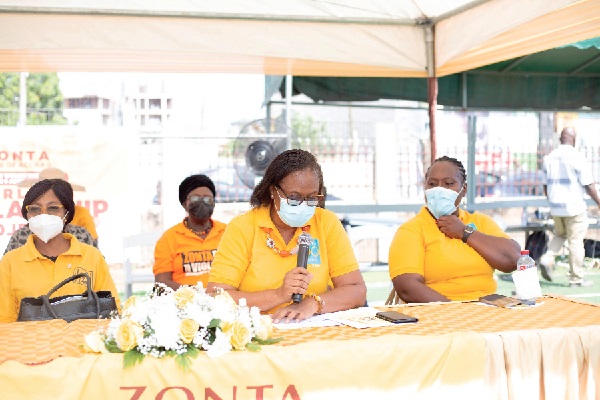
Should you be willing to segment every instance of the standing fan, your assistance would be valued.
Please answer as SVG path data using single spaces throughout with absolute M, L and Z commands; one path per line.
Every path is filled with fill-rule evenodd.
M 233 145 L 232 155 L 236 172 L 241 181 L 248 187 L 253 189 L 263 176 L 267 168 L 273 159 L 287 148 L 287 140 L 291 133 L 291 129 L 284 123 L 276 118 L 269 121 L 265 119 L 259 119 L 246 124 L 241 130 Z

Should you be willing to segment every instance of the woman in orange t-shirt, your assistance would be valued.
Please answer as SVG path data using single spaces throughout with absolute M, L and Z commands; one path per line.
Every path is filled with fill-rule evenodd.
M 179 187 L 179 200 L 188 215 L 179 223 L 167 230 L 158 241 L 155 247 L 155 262 L 153 268 L 156 282 L 165 284 L 175 290 L 182 285 L 194 285 L 200 282 L 206 287 L 214 255 L 224 232 L 226 224 L 212 219 L 215 203 L 215 185 L 207 175 L 198 174 L 187 177 L 181 183 Z

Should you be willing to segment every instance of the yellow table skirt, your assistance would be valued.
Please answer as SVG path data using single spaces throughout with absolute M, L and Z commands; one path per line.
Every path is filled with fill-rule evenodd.
M 546 297 L 542 306 L 521 310 L 500 309 L 473 303 L 456 303 L 404 306 L 402 312 L 419 317 L 418 324 L 359 330 L 347 327 L 336 327 L 278 331 L 286 339 L 277 345 L 264 346 L 260 352 L 233 352 L 212 360 L 203 353 L 196 359 L 190 372 L 182 373 L 171 358 L 159 360 L 148 357 L 138 366 L 123 371 L 121 354 L 85 355 L 79 346 L 85 333 L 104 325 L 106 321 L 81 320 L 68 324 L 63 321 L 17 323 L 0 325 L 0 385 L 5 398 L 49 399 L 109 398 L 114 399 L 306 399 L 350 398 L 431 399 L 600 399 L 600 307 L 560 298 Z

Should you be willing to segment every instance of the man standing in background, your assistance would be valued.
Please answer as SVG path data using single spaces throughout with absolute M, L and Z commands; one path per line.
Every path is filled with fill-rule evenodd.
M 589 225 L 585 197 L 585 192 L 600 206 L 600 201 L 596 189 L 590 166 L 584 155 L 575 148 L 576 134 L 573 128 L 568 127 L 563 129 L 560 136 L 560 146 L 544 157 L 543 163 L 544 181 L 544 192 L 548 199 L 550 206 L 550 212 L 554 222 L 554 236 L 548 246 L 548 251 L 540 258 L 540 267 L 543 278 L 551 280 L 548 268 L 554 266 L 555 260 L 555 253 L 559 251 L 567 240 L 568 244 L 569 256 L 569 286 L 589 286 L 593 283 L 583 279 L 582 271 L 584 256 L 584 238 Z

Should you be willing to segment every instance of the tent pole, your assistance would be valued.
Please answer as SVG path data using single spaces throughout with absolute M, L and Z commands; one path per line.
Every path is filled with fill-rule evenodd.
M 429 119 L 430 141 L 430 161 L 432 165 L 436 157 L 436 145 L 435 112 L 437 105 L 438 83 L 436 75 L 435 62 L 435 41 L 434 28 L 432 24 L 424 25 L 425 29 L 425 35 L 428 77 L 428 101 Z
M 288 136 L 286 140 L 287 140 L 286 149 L 291 149 L 292 139 L 291 135 L 292 125 L 292 85 L 293 76 L 291 74 L 287 74 L 285 79 L 286 83 L 285 89 L 286 103 L 286 110 L 285 114 L 287 131 Z
M 467 75 L 466 73 L 462 73 L 462 107 L 465 111 L 466 110 L 468 106 L 467 91 Z
M 436 133 L 435 124 L 436 118 L 435 113 L 437 105 L 438 82 L 436 77 L 429 77 L 428 80 L 428 97 L 429 119 L 430 140 L 431 158 L 431 163 L 433 163 L 436 158 L 437 147 L 436 144 Z
M 473 206 L 474 208 L 476 193 L 476 176 L 475 169 L 476 143 L 477 121 L 477 117 L 474 115 L 468 115 L 468 137 L 467 168 L 467 191 L 466 196 L 467 202 L 466 209 L 470 212 L 474 211 Z
M 21 72 L 20 75 L 19 98 L 19 113 L 18 126 L 23 126 L 27 125 L 27 82 L 28 72 Z

